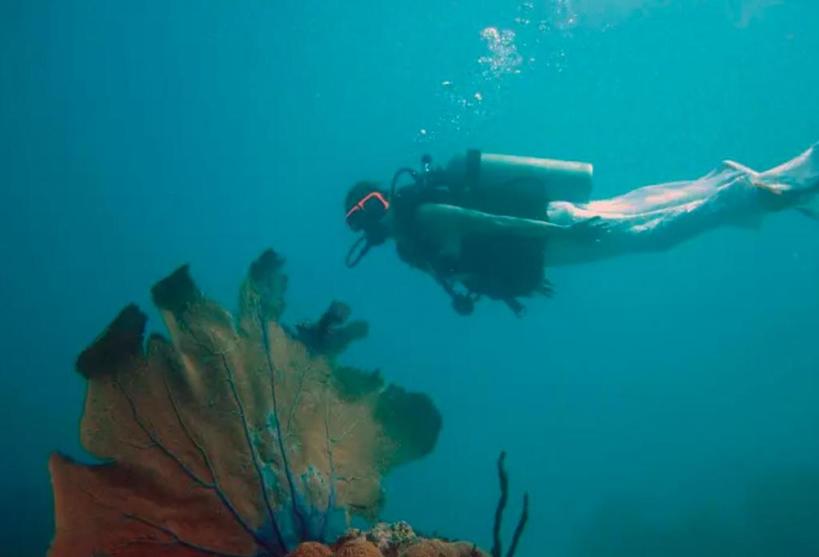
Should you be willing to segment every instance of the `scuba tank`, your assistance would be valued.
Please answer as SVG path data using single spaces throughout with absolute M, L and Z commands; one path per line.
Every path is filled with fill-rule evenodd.
M 491 214 L 547 221 L 547 209 L 551 201 L 585 202 L 589 200 L 592 187 L 593 167 L 590 163 L 481 152 L 476 150 L 469 150 L 450 159 L 443 173 L 449 183 L 457 205 Z M 517 298 L 540 294 L 550 295 L 551 289 L 545 275 L 545 240 L 501 237 L 482 235 L 465 238 L 461 243 L 460 262 L 469 277 L 460 281 L 469 293 L 503 301 L 518 315 L 524 308 Z
M 465 154 L 453 157 L 448 163 L 447 173 L 454 176 L 467 176 L 467 186 L 479 190 L 502 189 L 505 185 L 522 183 L 539 184 L 542 189 L 542 194 L 547 201 L 556 201 L 585 202 L 589 200 L 592 187 L 593 165 L 589 163 L 503 154 L 487 153 L 471 150 Z

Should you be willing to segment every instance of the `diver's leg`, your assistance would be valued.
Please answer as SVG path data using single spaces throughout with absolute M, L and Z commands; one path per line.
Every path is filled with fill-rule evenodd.
M 814 146 L 798 157 L 766 172 L 759 173 L 737 163 L 728 161 L 701 179 L 643 187 L 614 198 L 582 204 L 559 202 L 550 205 L 548 216 L 552 222 L 565 226 L 595 217 L 591 228 L 598 228 L 599 234 L 586 234 L 571 241 L 556 236 L 548 242 L 547 265 L 561 265 L 579 263 L 636 253 L 667 250 L 689 239 L 721 226 L 755 224 L 767 213 L 788 208 L 796 208 L 811 200 L 815 201 L 819 190 L 819 148 Z

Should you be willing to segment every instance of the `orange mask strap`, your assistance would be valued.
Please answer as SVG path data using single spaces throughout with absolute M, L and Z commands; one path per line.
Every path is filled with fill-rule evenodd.
M 375 191 L 368 194 L 354 205 L 346 214 L 345 219 L 349 219 L 352 215 L 361 210 L 363 210 L 365 205 L 369 200 L 374 198 L 381 202 L 385 210 L 388 210 L 390 205 L 386 198 L 379 192 Z

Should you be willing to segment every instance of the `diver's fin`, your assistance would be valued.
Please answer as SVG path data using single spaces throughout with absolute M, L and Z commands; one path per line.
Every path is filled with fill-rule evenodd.
M 799 207 L 795 209 L 799 212 L 799 213 L 812 220 L 819 223 L 819 212 L 817 209 L 810 207 Z
M 809 194 L 809 197 L 806 202 L 795 207 L 796 211 L 808 218 L 817 222 L 819 222 L 819 192 Z
M 554 287 L 552 283 L 546 278 L 544 278 L 541 284 L 535 289 L 535 293 L 546 297 L 551 298 L 554 296 Z
M 525 316 L 526 312 L 526 308 L 521 302 L 514 298 L 507 298 L 503 300 L 506 304 L 513 312 L 518 318 Z

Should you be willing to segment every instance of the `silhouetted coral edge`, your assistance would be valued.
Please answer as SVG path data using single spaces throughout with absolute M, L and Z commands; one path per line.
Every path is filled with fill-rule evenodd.
M 130 304 L 124 308 L 120 312 L 99 337 L 77 357 L 76 368 L 80 374 L 89 379 L 112 372 L 121 367 L 126 363 L 143 355 L 143 343 L 147 317 L 135 304 Z
M 151 288 L 152 302 L 160 309 L 169 311 L 175 315 L 179 315 L 191 305 L 203 299 L 190 274 L 189 264 L 184 264 L 166 278 L 159 281 Z

